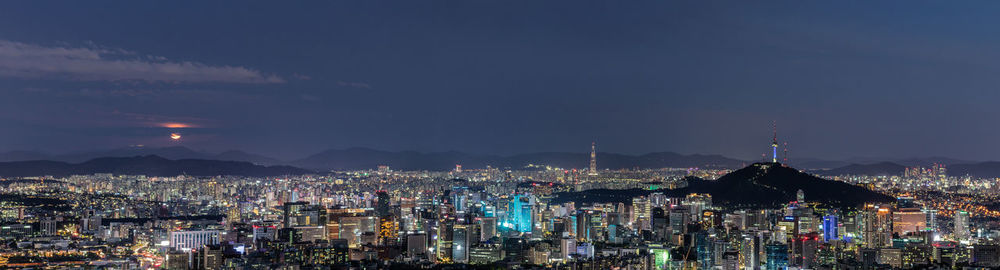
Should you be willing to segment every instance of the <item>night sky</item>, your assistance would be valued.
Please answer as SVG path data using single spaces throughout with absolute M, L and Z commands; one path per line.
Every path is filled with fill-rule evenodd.
M 753 160 L 769 149 L 772 121 L 777 121 L 780 139 L 789 143 L 790 156 L 821 158 L 942 156 L 983 160 L 1000 160 L 1000 125 L 993 121 L 1000 116 L 1000 2 L 964 1 L 363 1 L 182 1 L 62 1 L 24 1 L 0 3 L 0 151 L 31 150 L 60 153 L 134 146 L 183 146 L 213 152 L 235 149 L 286 159 L 297 158 L 332 148 L 367 147 L 385 150 L 449 151 L 504 154 L 544 151 L 587 152 L 595 139 L 600 151 L 628 153 L 663 151 L 714 154 Z M 171 142 L 171 132 L 184 136 Z

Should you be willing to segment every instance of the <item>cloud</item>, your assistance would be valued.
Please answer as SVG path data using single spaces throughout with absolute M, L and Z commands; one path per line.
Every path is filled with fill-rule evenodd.
M 337 83 L 339 86 L 356 88 L 363 89 L 370 89 L 371 87 L 368 83 L 360 82 L 350 82 L 338 81 Z
M 136 53 L 118 49 L 55 47 L 48 47 L 4 40 L 0 40 L 0 76 L 30 79 L 59 79 L 83 81 L 131 81 L 187 83 L 284 83 L 285 79 L 278 76 L 239 66 L 211 66 L 203 63 L 184 61 L 169 61 L 165 57 L 151 56 L 137 57 Z

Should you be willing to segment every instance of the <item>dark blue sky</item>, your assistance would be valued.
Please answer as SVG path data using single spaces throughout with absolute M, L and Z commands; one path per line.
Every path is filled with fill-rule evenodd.
M 361 146 L 388 150 L 457 151 L 506 154 L 539 151 L 586 151 L 594 139 L 602 151 L 629 153 L 664 151 L 714 153 L 752 160 L 768 149 L 771 121 L 778 121 L 780 137 L 788 142 L 792 156 L 817 158 L 943 156 L 972 159 L 1000 159 L 1000 126 L 992 122 L 1000 113 L 1000 75 L 1000 3 L 979 1 L 575 1 L 214 1 L 65 1 L 60 4 L 28 0 L 0 6 L 0 150 L 35 150 L 58 152 L 113 148 L 136 144 L 155 146 L 180 145 L 207 151 L 238 149 L 284 158 L 298 157 L 328 149 Z M 169 132 L 182 132 L 182 142 L 170 142 Z M 169 129 L 165 123 L 182 123 L 193 127 Z

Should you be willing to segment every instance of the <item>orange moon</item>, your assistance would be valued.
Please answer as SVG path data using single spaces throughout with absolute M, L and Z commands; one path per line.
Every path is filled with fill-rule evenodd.
M 181 135 L 178 133 L 172 133 L 171 132 L 170 137 L 173 140 L 177 140 L 181 139 Z

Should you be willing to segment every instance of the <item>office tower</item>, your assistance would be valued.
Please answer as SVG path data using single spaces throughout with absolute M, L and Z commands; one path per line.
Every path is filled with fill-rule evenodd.
M 436 257 L 439 262 L 446 263 L 453 263 L 453 254 L 454 250 L 453 248 L 455 220 L 452 216 L 452 218 L 447 218 L 439 221 L 439 225 L 436 237 L 437 237 L 437 241 L 435 249 L 436 253 Z
M 177 250 L 194 250 L 199 249 L 206 245 L 213 244 L 219 244 L 219 236 L 220 232 L 216 230 L 200 230 L 198 231 L 178 231 L 170 232 L 170 248 Z
M 814 269 L 817 265 L 817 253 L 820 243 L 821 238 L 818 233 L 812 232 L 814 233 L 803 234 L 791 241 L 792 245 L 792 264 L 807 269 Z
M 650 229 L 649 228 L 651 213 L 651 206 L 648 198 L 644 196 L 632 198 L 632 228 L 637 231 Z
M 453 249 L 452 254 L 452 258 L 453 262 L 458 263 L 468 263 L 469 259 L 468 252 L 470 247 L 469 240 L 470 237 L 469 232 L 469 224 L 455 224 L 454 229 L 452 247 Z
M 649 251 L 653 259 L 652 262 L 652 269 L 666 269 L 669 267 L 671 260 L 670 252 L 669 249 L 661 248 L 651 248 Z
M 560 257 L 565 260 L 569 260 L 571 255 L 575 254 L 577 246 L 575 238 L 569 237 L 565 237 L 560 240 L 560 249 L 561 253 Z
M 398 241 L 399 228 L 398 224 L 392 216 L 380 216 L 379 219 L 378 242 L 383 246 L 388 245 L 395 245 Z
M 376 192 L 377 200 L 375 210 L 375 214 L 380 217 L 387 216 L 391 216 L 391 200 L 390 196 L 386 190 L 380 190 Z
M 954 221 L 954 233 L 953 233 L 955 240 L 960 241 L 969 241 L 971 237 L 971 233 L 969 227 L 969 212 L 959 210 L 955 212 Z
M 722 254 L 723 259 L 722 268 L 724 270 L 737 270 L 742 269 L 740 266 L 740 252 L 733 250 L 728 250 Z
M 476 218 L 480 226 L 480 241 L 486 242 L 492 238 L 497 236 L 497 219 L 494 217 L 484 217 L 480 218 Z
M 192 268 L 189 266 L 191 254 L 187 252 L 176 250 L 172 251 L 168 251 L 165 255 L 165 263 L 164 268 L 170 270 L 186 270 Z
M 759 239 L 754 235 L 743 235 L 739 243 L 739 264 L 741 269 L 755 269 L 759 267 L 760 261 L 759 255 L 760 253 L 759 247 L 760 247 Z
M 715 264 L 713 253 L 714 249 L 714 241 L 710 239 L 708 233 L 704 231 L 701 231 L 695 234 L 695 243 L 697 255 L 697 261 L 700 269 L 711 269 Z
M 532 231 L 532 217 L 531 206 L 529 197 L 518 194 L 511 197 L 507 209 L 507 222 L 504 223 L 505 227 L 524 233 Z
M 426 258 L 427 252 L 428 240 L 426 234 L 419 233 L 417 234 L 413 234 L 407 235 L 407 256 L 412 259 Z
M 927 227 L 926 223 L 927 219 L 926 214 L 917 208 L 902 208 L 892 214 L 893 218 L 893 233 L 900 235 L 922 231 Z
M 669 238 L 672 234 L 672 229 L 671 231 L 669 216 L 666 211 L 663 207 L 657 207 L 652 210 L 652 233 L 655 240 L 659 241 L 663 241 Z
M 588 173 L 588 175 L 593 176 L 597 176 L 598 174 L 597 166 L 596 161 L 596 142 L 592 142 L 592 147 L 590 155 L 590 163 Z
M 682 234 L 686 233 L 687 225 L 690 220 L 689 216 L 689 212 L 686 207 L 682 206 L 678 206 L 671 209 L 669 215 L 669 219 L 671 231 L 671 234 Z
M 576 224 L 576 235 L 579 242 L 588 242 L 592 239 L 590 233 L 591 231 L 589 227 L 591 223 L 590 220 L 590 216 L 586 212 L 581 210 L 577 212 L 576 219 L 575 218 Z
M 784 244 L 774 243 L 766 246 L 766 270 L 785 270 L 788 266 L 788 246 Z
M 290 228 L 298 226 L 321 226 L 326 224 L 327 211 L 323 206 L 317 205 L 311 205 L 307 202 L 291 202 L 289 203 L 285 203 L 282 207 L 284 216 L 282 224 L 286 228 Z
M 861 226 L 863 246 L 867 248 L 879 248 L 891 245 L 892 235 L 892 218 L 888 206 L 867 205 L 861 214 Z
M 921 211 L 923 212 L 926 218 L 925 225 L 926 223 L 926 230 L 929 231 L 933 232 L 937 232 L 939 228 L 936 220 L 937 218 L 937 210 L 935 209 L 923 208 Z
M 823 241 L 828 242 L 831 240 L 839 239 L 839 231 L 838 216 L 834 215 L 828 215 L 823 217 L 822 227 L 823 233 Z
M 223 263 L 224 259 L 223 254 L 223 247 L 220 245 L 206 245 L 205 247 L 197 251 L 198 263 L 198 267 L 194 267 L 197 269 L 212 270 L 216 270 L 223 269 Z

